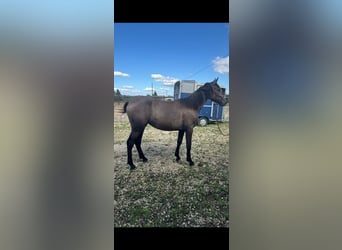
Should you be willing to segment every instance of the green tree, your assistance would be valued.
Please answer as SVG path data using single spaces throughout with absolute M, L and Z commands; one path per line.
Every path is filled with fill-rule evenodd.
M 152 96 L 158 96 L 156 91 L 155 90 Z
M 123 101 L 123 97 L 120 92 L 118 88 L 114 93 L 114 101 Z

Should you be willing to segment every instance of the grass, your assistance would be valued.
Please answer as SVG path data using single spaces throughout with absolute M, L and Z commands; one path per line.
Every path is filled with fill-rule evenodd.
M 143 182 L 137 183 L 125 183 L 130 184 L 135 187 L 126 188 L 125 192 L 115 191 L 115 198 L 119 204 L 125 205 L 119 209 L 115 209 L 115 218 L 118 226 L 168 226 L 172 227 L 181 226 L 224 226 L 228 219 L 228 186 L 224 185 L 224 178 L 220 178 L 222 181 L 203 179 L 206 171 L 193 171 L 192 175 L 188 174 L 191 170 L 181 171 L 175 179 L 170 180 L 168 175 L 146 175 Z
M 116 123 L 114 127 L 114 154 L 115 158 L 114 175 L 114 227 L 227 227 L 229 219 L 229 167 L 228 137 L 221 136 L 215 124 L 204 127 L 196 127 L 194 131 L 193 151 L 194 167 L 189 167 L 184 159 L 181 163 L 175 162 L 173 155 L 177 136 L 177 132 L 164 132 L 147 126 L 143 141 L 143 149 L 149 159 L 148 163 L 142 163 L 135 160 L 138 168 L 134 171 L 130 171 L 126 165 L 126 152 L 125 143 L 129 134 L 129 123 Z M 221 124 L 222 129 L 228 129 L 228 124 Z M 183 144 L 183 160 L 185 152 Z M 132 152 L 136 156 L 136 152 Z

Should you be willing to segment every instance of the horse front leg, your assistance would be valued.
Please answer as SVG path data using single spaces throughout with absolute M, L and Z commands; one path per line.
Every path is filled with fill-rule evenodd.
M 177 163 L 180 159 L 179 152 L 180 146 L 182 143 L 183 138 L 184 134 L 184 130 L 179 130 L 178 134 L 177 145 L 175 153 Z
M 186 140 L 187 156 L 187 161 L 188 161 L 190 166 L 193 166 L 194 164 L 194 163 L 191 158 L 191 150 L 192 138 L 193 128 L 189 128 L 188 130 L 187 128 L 186 135 Z

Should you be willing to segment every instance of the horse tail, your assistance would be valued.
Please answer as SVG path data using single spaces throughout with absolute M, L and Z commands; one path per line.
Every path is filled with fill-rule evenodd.
M 122 113 L 126 113 L 126 109 L 127 109 L 128 102 L 125 102 L 124 104 Z

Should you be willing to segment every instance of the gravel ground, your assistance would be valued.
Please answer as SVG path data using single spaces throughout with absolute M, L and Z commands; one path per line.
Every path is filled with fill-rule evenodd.
M 142 148 L 149 161 L 145 163 L 140 162 L 136 149 L 133 149 L 133 160 L 138 169 L 130 172 L 127 162 L 126 141 L 130 132 L 130 125 L 127 121 L 114 122 L 114 227 L 229 227 L 229 215 L 228 210 L 229 196 L 229 137 L 221 135 L 216 124 L 211 124 L 205 127 L 195 127 L 193 132 L 192 149 L 192 156 L 195 166 L 190 167 L 186 159 L 185 136 L 180 151 L 181 161 L 176 163 L 174 154 L 177 138 L 177 131 L 162 131 L 147 125 L 143 138 Z M 228 134 L 228 123 L 220 123 L 220 128 Z

